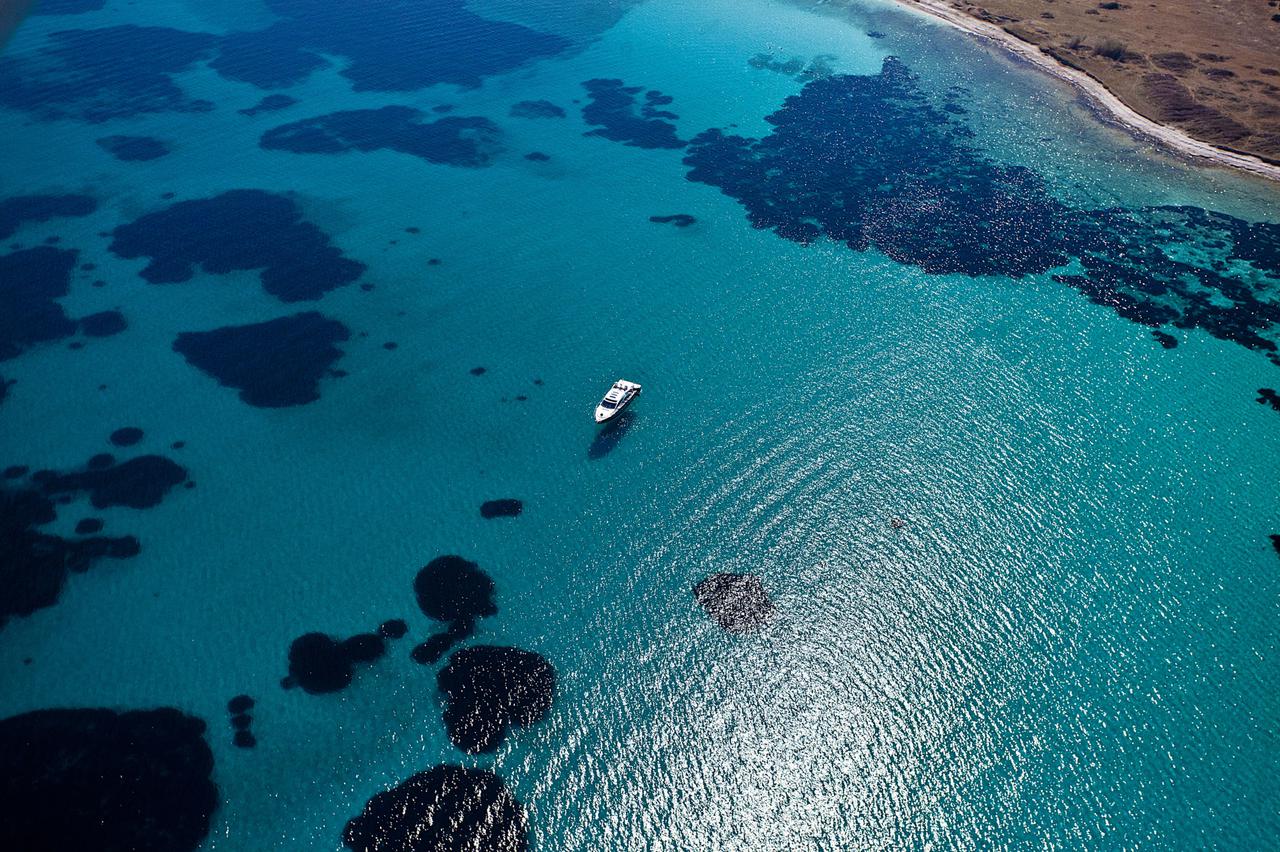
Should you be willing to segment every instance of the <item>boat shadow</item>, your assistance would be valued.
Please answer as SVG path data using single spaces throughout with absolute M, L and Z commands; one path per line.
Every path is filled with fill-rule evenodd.
M 603 458 L 613 451 L 632 428 L 637 419 L 636 413 L 631 411 L 624 411 L 598 432 L 588 449 L 587 454 L 589 460 L 597 460 Z

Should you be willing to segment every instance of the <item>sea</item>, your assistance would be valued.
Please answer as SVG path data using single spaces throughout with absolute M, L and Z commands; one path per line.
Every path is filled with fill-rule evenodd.
M 78 736 L 100 751 L 142 753 L 165 785 L 216 785 L 216 806 L 166 814 L 190 830 L 139 829 L 145 805 L 112 809 L 107 834 L 143 831 L 154 846 L 81 835 L 86 847 L 247 852 L 364 849 L 701 850 L 1276 849 L 1280 827 L 1280 397 L 1280 189 L 1266 181 L 1176 157 L 1113 127 L 1067 86 L 982 42 L 892 2 L 748 0 L 42 0 L 29 9 L 0 51 L 0 547 L 0 772 L 11 789 L 48 790 L 62 813 L 95 813 L 111 782 L 27 777 Z M 145 732 L 117 741 L 54 709 L 174 710 L 197 731 L 178 762 Z M 428 601 L 447 562 L 492 603 L 450 621 Z M 594 424 L 593 406 L 619 377 L 644 389 L 613 425 Z M 363 655 L 341 642 L 399 618 L 408 632 Z M 317 632 L 333 639 L 319 662 L 303 660 L 295 639 Z M 12 848 L 54 848 L 10 825 Z M 55 719 L 43 737 L 21 735 L 30 719 Z

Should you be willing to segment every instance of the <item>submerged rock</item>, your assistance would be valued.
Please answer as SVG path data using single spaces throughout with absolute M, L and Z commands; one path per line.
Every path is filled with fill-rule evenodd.
M 509 116 L 519 118 L 562 118 L 566 116 L 566 111 L 552 102 L 545 100 L 526 100 L 514 103 L 509 110 Z
M 536 653 L 512 647 L 474 646 L 454 653 L 447 664 L 437 675 L 439 689 L 445 695 L 444 720 L 451 741 L 460 749 L 471 754 L 496 751 L 512 726 L 530 726 L 543 718 L 552 707 L 556 674 L 548 661 Z
M 475 563 L 453 554 L 435 558 L 422 569 L 415 578 L 414 587 L 419 606 L 426 615 L 434 620 L 449 622 L 449 627 L 414 648 L 410 658 L 421 664 L 434 664 L 455 644 L 471 635 L 476 619 L 496 614 L 493 582 Z
M 408 627 L 405 621 L 401 619 L 392 619 L 382 623 L 378 629 L 378 634 L 387 639 L 399 639 L 406 635 L 408 631 Z
M 264 97 L 252 107 L 239 110 L 239 113 L 251 117 L 261 113 L 272 112 L 285 109 L 299 102 L 291 96 L 280 94 L 272 94 Z
M 674 113 L 656 108 L 670 102 L 670 98 L 655 90 L 646 91 L 641 86 L 626 86 L 622 80 L 611 78 L 596 78 L 583 82 L 591 102 L 582 108 L 582 115 L 585 122 L 597 127 L 585 135 L 602 137 L 628 146 L 655 149 L 676 149 L 685 147 L 688 143 L 677 137 L 675 125 L 665 120 L 678 118 Z M 637 101 L 637 96 L 645 91 L 645 99 L 643 103 Z
M 139 275 L 152 284 L 173 284 L 192 280 L 198 266 L 208 273 L 221 275 L 237 271 L 259 270 L 263 289 L 283 302 L 315 300 L 330 291 L 358 280 L 366 266 L 343 255 L 324 231 L 305 219 L 297 201 L 286 195 L 253 189 L 227 191 L 214 197 L 177 202 L 164 209 L 144 215 L 113 230 L 110 251 L 123 258 L 151 258 Z
M 83 572 L 101 558 L 130 558 L 140 551 L 138 540 L 131 536 L 119 538 L 94 537 L 69 540 L 37 529 L 55 520 L 56 512 L 53 502 L 43 494 L 31 489 L 13 490 L 0 487 L 0 587 L 5 591 L 0 597 L 0 628 L 12 616 L 25 616 L 56 603 L 70 571 Z
M 96 852 L 135 852 L 139 850 L 194 851 L 208 834 L 211 816 L 218 805 L 218 791 L 211 777 L 214 765 L 212 753 L 204 738 L 205 722 L 172 708 L 120 712 L 104 709 L 55 709 L 34 711 L 0 721 L 0 823 L 8 848 L 29 852 L 89 850 Z
M 75 252 L 44 246 L 20 250 L 0 257 L 0 343 L 0 361 L 14 358 L 33 345 L 60 340 L 76 333 L 77 322 L 68 317 L 57 300 L 68 295 L 77 256 Z
M 142 429 L 135 427 L 122 427 L 112 432 L 109 438 L 111 444 L 118 447 L 126 447 L 135 445 L 143 439 L 144 433 Z
M 152 137 L 142 136 L 113 135 L 97 139 L 95 143 L 118 160 L 126 162 L 155 160 L 170 153 L 169 146 L 161 140 Z
M 97 207 L 97 201 L 91 196 L 74 194 L 63 195 L 39 195 L 17 196 L 0 200 L 0 239 L 5 239 L 14 234 L 23 223 L 30 221 L 45 221 L 52 218 L 69 217 L 81 217 L 93 213 Z
M 688 214 L 673 214 L 669 215 L 654 215 L 649 217 L 649 221 L 658 224 L 664 224 L 668 223 L 672 224 L 678 228 L 686 228 L 696 223 L 697 221 L 696 217 Z
M 272 408 L 304 405 L 320 398 L 319 379 L 331 374 L 331 365 L 345 354 L 335 344 L 348 340 L 351 334 L 344 324 L 315 312 L 306 312 L 264 322 L 179 334 L 172 345 L 189 363 L 217 380 L 221 386 L 238 389 L 242 400 L 251 406 Z
M 753 575 L 734 573 L 717 573 L 696 584 L 694 591 L 697 602 L 726 632 L 745 633 L 756 629 L 768 622 L 774 609 L 761 580 Z
M 265 150 L 282 150 L 300 154 L 338 154 L 356 151 L 367 152 L 385 149 L 399 152 L 433 163 L 474 168 L 488 166 L 501 151 L 502 129 L 488 118 L 474 116 L 450 116 L 427 122 L 420 110 L 404 106 L 390 105 L 375 109 L 346 110 L 310 118 L 273 128 L 262 135 L 258 144 Z
M 40 481 L 45 494 L 54 494 L 87 491 L 93 506 L 100 509 L 116 506 L 144 509 L 158 505 L 172 488 L 186 481 L 188 475 L 186 469 L 167 458 L 156 455 L 145 455 L 120 463 L 96 467 L 91 464 L 88 470 L 71 473 L 52 473 Z M 110 455 L 101 454 L 110 463 Z
M 414 582 L 414 589 L 419 607 L 429 617 L 435 620 L 449 622 L 466 622 L 498 613 L 493 597 L 495 589 L 492 579 L 475 563 L 455 555 L 445 555 L 432 560 L 418 572 Z
M 485 501 L 480 508 L 480 513 L 483 518 L 490 519 L 501 517 L 514 517 L 520 515 L 523 509 L 522 501 L 512 498 Z
M 308 693 L 319 694 L 341 691 L 351 684 L 353 677 L 353 664 L 357 662 L 370 662 L 379 658 L 385 653 L 385 644 L 382 637 L 372 634 L 359 634 L 346 640 L 337 640 L 323 633 L 313 632 L 299 637 L 292 642 L 289 651 L 289 679 Z
M 99 338 L 112 336 L 126 330 L 129 324 L 123 314 L 118 311 L 111 310 L 96 313 L 82 317 L 79 322 L 80 331 L 88 337 Z
M 442 765 L 414 775 L 396 787 L 377 794 L 366 804 L 362 812 L 347 823 L 343 833 L 343 844 L 357 852 L 523 852 L 528 848 L 527 823 L 523 808 L 498 777 L 490 771 Z

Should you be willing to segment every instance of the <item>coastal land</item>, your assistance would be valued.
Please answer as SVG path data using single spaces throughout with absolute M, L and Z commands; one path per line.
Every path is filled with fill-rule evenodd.
M 1165 0 L 1155 3 L 1084 0 L 982 0 L 981 4 L 960 0 L 899 0 L 902 4 L 942 19 L 968 32 L 997 40 L 1011 51 L 1078 87 L 1101 111 L 1129 129 L 1181 152 L 1280 180 L 1280 0 Z

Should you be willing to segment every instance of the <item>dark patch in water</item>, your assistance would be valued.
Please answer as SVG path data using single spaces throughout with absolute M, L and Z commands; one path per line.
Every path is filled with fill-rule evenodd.
M 501 150 L 501 129 L 489 119 L 481 117 L 452 116 L 425 122 L 421 110 L 404 106 L 386 106 L 382 108 L 340 111 L 280 126 L 264 133 L 259 144 L 263 149 L 307 153 L 335 154 L 354 151 L 395 150 L 430 162 L 469 167 L 486 167 Z
M 480 513 L 483 518 L 488 519 L 500 517 L 514 517 L 520 515 L 523 509 L 522 501 L 512 498 L 485 501 L 480 508 Z
M 86 216 L 94 212 L 98 206 L 96 200 L 90 196 L 77 194 L 65 194 L 61 195 L 37 195 L 10 197 L 0 200 L 0 239 L 7 239 L 26 221 L 45 221 L 53 218 Z
M 148 161 L 158 159 L 168 154 L 170 150 L 167 144 L 161 140 L 145 136 L 113 135 L 97 139 L 95 143 L 111 154 L 118 160 L 127 162 L 138 161 Z
M 1177 347 L 1178 343 L 1178 339 L 1172 335 L 1161 331 L 1153 330 L 1152 333 L 1153 338 L 1165 349 L 1172 349 Z
M 412 657 L 418 663 L 434 663 L 453 645 L 471 635 L 476 619 L 496 615 L 493 580 L 474 563 L 454 554 L 435 558 L 421 569 L 415 577 L 414 590 L 419 607 L 429 617 L 435 620 L 449 623 L 448 629 L 431 637 L 414 649 Z
M 90 535 L 100 532 L 103 528 L 104 524 L 102 520 L 98 518 L 84 518 L 77 522 L 75 529 L 76 535 Z
M 34 52 L 0 59 L 0 105 L 28 111 L 44 121 L 70 117 L 93 123 L 157 112 L 205 112 L 213 109 L 212 102 L 188 98 L 171 76 L 190 69 L 210 54 L 218 39 L 212 34 L 187 32 L 161 27 L 124 25 L 97 29 L 62 30 L 51 33 L 45 46 Z M 114 61 L 125 56 L 128 61 Z
M 90 457 L 86 463 L 86 467 L 92 470 L 99 470 L 111 467 L 115 462 L 115 458 L 112 454 L 103 452 L 96 454 Z M 42 471 L 39 473 L 49 475 L 42 478 L 48 479 L 48 476 L 52 476 L 52 472 L 48 471 Z
M 10 465 L 3 470 L 3 479 L 17 479 L 26 476 L 29 470 L 28 466 L 22 465 Z
M 214 765 L 212 753 L 204 738 L 205 722 L 172 708 L 120 712 L 104 709 L 51 709 L 34 711 L 0 721 L 0 824 L 14 850 L 95 850 L 99 852 L 135 852 L 139 850 L 195 851 L 209 832 L 211 816 L 218 805 L 218 790 L 211 777 Z
M 226 327 L 204 332 L 186 332 L 179 334 L 172 347 L 192 365 L 216 379 L 222 386 L 238 389 L 243 402 L 258 407 L 283 407 L 307 404 L 320 398 L 319 383 L 343 352 L 334 345 L 350 338 L 346 325 L 315 312 L 307 312 L 254 324 Z
M 16 357 L 25 349 L 35 344 L 59 340 L 74 335 L 77 323 L 69 318 L 56 300 L 67 295 L 76 259 L 76 252 L 46 247 L 18 250 L 0 257 L 0 338 L 0 362 Z
M 528 849 L 527 822 L 522 806 L 492 771 L 441 765 L 412 776 L 402 783 L 371 798 L 361 813 L 348 822 L 343 833 L 343 844 L 358 852 L 459 852 L 464 849 L 479 852 L 524 852 Z
M 263 289 L 283 302 L 314 300 L 333 289 L 355 282 L 365 270 L 365 265 L 345 257 L 321 229 L 304 219 L 298 205 L 290 197 L 260 190 L 233 190 L 208 199 L 182 201 L 116 228 L 110 248 L 117 256 L 128 258 L 151 257 L 151 261 L 140 273 L 145 280 L 158 284 L 190 281 L 197 265 L 212 274 L 224 274 L 238 270 L 260 270 Z
M 282 94 L 272 94 L 264 97 L 252 107 L 239 110 L 240 114 L 252 117 L 260 113 L 279 111 L 297 104 L 298 100 L 290 96 Z
M 363 633 L 350 637 L 341 643 L 342 650 L 352 662 L 371 662 L 380 658 L 385 652 L 386 648 L 384 639 L 381 635 L 372 633 Z
M 534 59 L 558 54 L 570 45 L 565 39 L 511 23 L 483 18 L 467 10 L 464 0 L 380 0 L 376 3 L 332 3 L 327 0 L 266 0 L 267 7 L 281 20 L 262 31 L 233 33 L 221 40 L 221 53 L 210 65 L 225 77 L 245 81 L 266 89 L 298 84 L 315 70 L 328 64 L 323 56 L 343 57 L 341 74 L 350 80 L 355 91 L 412 91 L 445 82 L 471 88 L 480 85 L 484 77 L 513 70 Z
M 455 622 L 446 630 L 433 635 L 413 648 L 410 656 L 412 661 L 421 665 L 434 665 L 457 643 L 468 637 L 474 629 L 473 623 L 468 621 Z
M 35 8 L 31 10 L 30 15 L 65 15 L 80 14 L 100 10 L 104 7 L 106 0 L 37 0 Z
M 537 151 L 533 151 L 524 155 L 524 159 L 533 162 L 544 162 L 548 161 L 552 158 L 543 152 Z
M 95 313 L 81 318 L 79 322 L 80 331 L 88 337 L 101 338 L 115 335 L 127 329 L 128 323 L 125 317 L 120 312 L 112 310 Z
M 446 555 L 435 558 L 421 569 L 415 578 L 414 589 L 419 607 L 429 617 L 435 620 L 448 622 L 471 621 L 496 614 L 497 610 L 493 600 L 494 583 L 475 563 L 455 555 Z
M 513 647 L 475 646 L 454 653 L 447 664 L 437 675 L 439 689 L 445 695 L 444 720 L 449 737 L 458 748 L 470 754 L 496 751 L 512 727 L 528 727 L 544 718 L 552 706 L 556 674 L 549 662 L 538 654 Z
M 1273 548 L 1279 556 L 1280 554 L 1280 534 L 1271 534 L 1269 538 Z
M 141 551 L 137 539 L 131 536 L 119 538 L 86 538 L 71 540 L 41 532 L 37 528 L 56 520 L 56 511 L 52 501 L 37 490 L 0 488 L 0 587 L 5 591 L 0 597 L 0 627 L 12 616 L 27 616 L 56 602 L 70 571 L 83 572 L 101 558 L 129 558 Z
M 399 639 L 406 635 L 408 631 L 408 627 L 405 621 L 401 619 L 392 619 L 382 623 L 378 629 L 378 633 L 383 637 L 389 639 Z
M 476 376 L 480 376 L 486 373 L 487 369 L 483 366 L 479 366 L 473 368 L 469 371 L 471 375 Z
M 0 404 L 2 404 L 6 398 L 11 386 L 16 383 L 16 380 L 7 380 L 2 376 L 0 376 Z
M 250 732 L 246 730 L 235 731 L 233 738 L 233 744 L 239 748 L 253 748 L 257 745 L 256 737 Z
M 655 108 L 669 101 L 668 97 L 655 90 L 645 93 L 645 102 L 638 105 L 636 96 L 645 91 L 643 87 L 627 86 L 619 79 L 594 78 L 581 84 L 587 89 L 590 103 L 582 108 L 583 119 L 589 124 L 598 125 L 598 129 L 587 132 L 587 136 L 598 136 L 630 146 L 654 149 L 679 149 L 689 144 L 676 136 L 676 126 L 662 119 L 677 119 L 676 114 Z
M 695 586 L 694 591 L 698 604 L 727 632 L 742 633 L 753 631 L 768 622 L 773 612 L 773 606 L 760 579 L 753 575 L 733 573 L 718 573 L 707 578 Z
M 744 205 L 750 224 L 803 244 L 829 238 L 857 250 L 878 249 L 895 260 L 934 273 L 1023 277 L 1078 263 L 1080 271 L 1053 276 L 1126 319 L 1152 327 L 1199 328 L 1218 338 L 1276 355 L 1280 307 L 1270 296 L 1280 284 L 1280 224 L 1254 223 L 1195 207 L 1087 210 L 1071 208 L 1052 196 L 1043 178 L 1028 168 L 995 164 L 973 146 L 972 132 L 947 105 L 936 106 L 901 62 L 890 57 L 876 76 L 835 75 L 811 82 L 767 118 L 773 133 L 759 140 L 710 129 L 694 137 L 685 160 L 689 180 L 715 186 Z M 1175 259 L 1182 244 L 1196 244 L 1214 252 L 1203 264 Z M 1252 264 L 1252 272 L 1228 274 L 1233 261 Z
M 230 723 L 233 729 L 238 730 L 247 730 L 250 726 L 252 722 L 252 717 L 247 713 L 240 713 L 231 716 Z
M 313 632 L 299 637 L 292 642 L 289 651 L 289 678 L 311 695 L 341 691 L 351 684 L 353 677 L 352 665 L 357 662 L 370 662 L 382 656 L 385 651 L 384 639 L 374 634 L 361 634 L 346 640 L 337 640 L 323 633 Z
M 1259 388 L 1256 401 L 1261 404 L 1268 405 L 1275 411 L 1280 412 L 1280 396 L 1275 389 L 1269 388 Z
M 246 694 L 240 694 L 229 700 L 227 706 L 228 712 L 232 714 L 244 714 L 255 706 L 255 702 L 253 698 Z
M 654 215 L 649 217 L 649 221 L 653 223 L 664 224 L 669 223 L 674 225 L 678 228 L 686 228 L 696 223 L 696 217 L 688 214 L 672 214 L 670 215 Z
M 634 426 L 638 415 L 631 411 L 625 411 L 600 428 L 588 449 L 587 455 L 590 460 L 598 460 L 605 457 L 616 449 L 626 435 Z
M 159 504 L 171 489 L 187 480 L 187 469 L 164 457 L 155 455 L 143 455 L 118 464 L 71 473 L 53 473 L 40 479 L 40 485 L 45 494 L 51 495 L 86 491 L 93 506 L 100 509 L 121 506 L 138 509 L 150 508 Z
M 110 433 L 109 440 L 112 445 L 119 447 L 126 447 L 135 445 L 141 441 L 144 436 L 143 430 L 137 427 L 122 427 Z
M 398 344 L 393 341 L 389 341 L 382 344 L 383 348 L 388 351 L 393 351 L 398 348 Z
M 509 113 L 511 117 L 531 119 L 546 118 L 564 118 L 567 114 L 565 110 L 554 103 L 547 100 L 526 100 L 514 103 L 510 108 Z
M 786 60 L 776 59 L 773 54 L 759 53 L 748 60 L 748 66 L 760 70 L 766 70 L 803 81 L 819 79 L 832 75 L 834 71 L 830 64 L 838 57 L 827 54 L 817 55 L 807 62 L 802 58 L 796 56 Z

